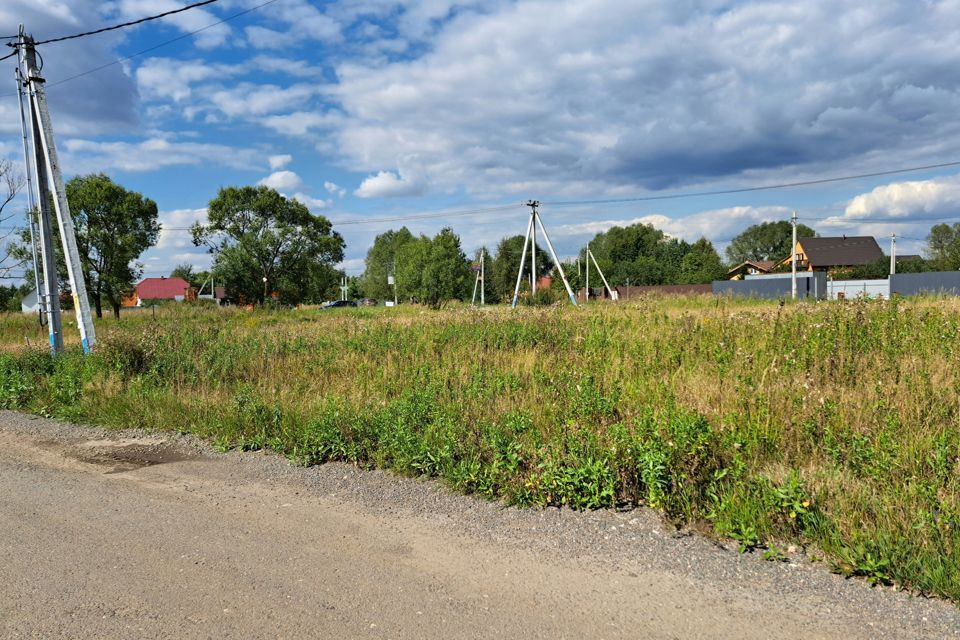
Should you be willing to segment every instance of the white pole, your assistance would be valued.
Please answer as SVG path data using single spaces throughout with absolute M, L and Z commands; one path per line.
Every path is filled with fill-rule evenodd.
M 540 214 L 535 214 L 535 218 L 540 225 L 543 235 L 562 280 L 571 302 L 575 306 L 577 306 L 576 297 L 575 297 L 567 280 L 560 261 L 539 215 Z
M 896 235 L 894 232 L 891 236 L 891 244 L 890 267 L 890 275 L 894 275 L 896 272 Z
M 525 264 L 526 252 L 534 222 L 533 216 L 531 215 L 526 233 L 521 257 L 521 261 L 516 282 L 515 292 L 512 303 L 512 308 L 516 307 L 518 302 L 520 285 L 522 278 L 522 272 Z
M 475 277 L 475 282 L 471 302 L 471 306 L 475 306 L 477 287 L 479 283 L 480 279 L 480 272 L 478 271 Z
M 485 306 L 485 249 L 481 248 L 481 269 L 480 273 L 481 283 L 481 289 L 480 293 L 481 297 L 481 306 Z
M 792 226 L 791 266 L 792 267 L 791 288 L 792 299 L 796 301 L 797 295 L 797 272 L 796 268 L 797 242 L 797 218 L 796 211 L 793 211 L 791 220 Z
M 614 291 L 609 285 L 592 252 L 588 250 L 588 257 L 593 260 L 595 266 L 605 286 L 610 293 L 611 299 L 618 300 L 617 295 Z
M 589 300 L 590 291 L 589 282 L 589 267 L 590 261 L 589 254 L 590 256 L 589 242 L 586 247 L 585 260 L 585 302 Z
M 536 294 L 536 281 L 537 277 L 536 268 L 536 226 L 531 224 L 531 295 Z M 530 203 L 532 210 L 531 217 L 536 218 L 537 217 L 536 204 Z

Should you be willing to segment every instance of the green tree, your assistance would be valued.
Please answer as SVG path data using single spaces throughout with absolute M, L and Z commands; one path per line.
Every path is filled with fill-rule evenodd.
M 712 243 L 705 238 L 701 238 L 691 245 L 690 249 L 683 258 L 681 262 L 679 284 L 705 284 L 721 278 L 726 274 L 726 270 Z
M 952 225 L 942 224 L 933 225 L 927 237 L 927 246 L 925 251 L 932 267 L 938 270 L 955 270 L 960 269 L 960 222 Z
M 186 281 L 193 287 L 198 287 L 203 284 L 203 280 L 200 280 L 200 274 L 194 271 L 193 265 L 185 263 L 178 265 L 170 272 L 170 277 L 179 277 Z
M 777 261 L 789 257 L 792 252 L 792 227 L 790 221 L 776 221 L 756 224 L 749 227 L 733 239 L 725 251 L 731 265 L 735 266 L 749 260 L 773 260 Z M 797 238 L 816 237 L 815 230 L 803 224 L 797 224 Z
M 397 250 L 397 271 L 396 276 L 397 298 L 412 302 L 421 302 L 427 297 L 423 285 L 423 276 L 431 251 L 431 240 L 425 234 L 401 245 Z
M 662 231 L 648 224 L 635 224 L 624 227 L 614 227 L 595 236 L 589 243 L 591 251 L 611 286 L 629 285 L 652 285 L 679 283 L 682 259 L 690 249 L 690 245 L 684 241 L 666 236 Z M 591 289 L 603 285 L 591 262 Z M 586 259 L 585 249 L 580 258 Z
M 87 288 L 93 300 L 97 317 L 102 317 L 102 302 L 105 297 L 112 308 L 114 316 L 119 318 L 122 300 L 142 273 L 144 267 L 136 261 L 143 252 L 156 243 L 160 229 L 157 206 L 154 201 L 115 183 L 104 173 L 73 177 L 66 185 L 66 192 Z
M 469 287 L 472 273 L 460 244 L 460 238 L 448 227 L 441 230 L 430 242 L 430 249 L 422 278 L 423 302 L 437 308 L 449 300 L 465 298 L 469 293 Z
M 312 215 L 301 202 L 286 198 L 267 186 L 223 187 L 208 205 L 208 224 L 194 224 L 192 229 L 193 241 L 196 246 L 206 245 L 214 256 L 214 272 L 223 279 L 231 298 L 253 300 L 263 304 L 271 292 L 277 292 L 282 302 L 294 304 L 307 300 L 318 291 L 305 288 L 305 283 L 315 288 L 336 275 L 332 266 L 343 259 L 344 241 L 325 217 Z
M 367 253 L 365 261 L 365 270 L 362 276 L 362 286 L 363 292 L 366 297 L 378 299 L 393 299 L 393 286 L 388 284 L 388 276 L 393 275 L 399 248 L 409 242 L 414 240 L 414 236 L 405 226 L 398 230 L 390 230 L 377 236 Z
M 497 247 L 497 251 L 492 264 L 487 265 L 488 276 L 498 299 L 505 302 L 512 301 L 513 297 L 525 239 L 522 234 L 501 239 Z M 554 267 L 552 261 L 539 243 L 536 252 L 536 264 L 537 276 L 541 277 L 549 274 Z M 528 291 L 530 287 L 529 281 L 531 270 L 531 262 L 528 247 L 521 284 L 521 291 Z

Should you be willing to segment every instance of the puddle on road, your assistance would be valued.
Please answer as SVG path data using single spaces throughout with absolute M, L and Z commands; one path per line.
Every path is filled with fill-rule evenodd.
M 108 440 L 90 441 L 70 447 L 63 452 L 66 456 L 83 463 L 107 467 L 106 474 L 120 473 L 140 469 L 145 467 L 197 459 L 201 456 L 172 445 L 161 439 L 127 439 L 123 440 Z

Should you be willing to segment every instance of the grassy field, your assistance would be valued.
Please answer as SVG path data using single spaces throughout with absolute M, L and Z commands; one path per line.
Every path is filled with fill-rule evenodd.
M 420 310 L 416 308 L 257 312 L 220 311 L 180 305 L 98 324 L 100 347 L 89 359 L 74 351 L 54 361 L 44 350 L 45 338 L 31 319 L 10 315 L 0 320 L 0 406 L 96 424 L 192 432 L 225 448 L 272 449 L 306 465 L 333 459 L 439 477 L 457 489 L 524 505 L 564 505 L 584 509 L 646 505 L 662 510 L 673 522 L 736 540 L 776 561 L 787 544 L 800 544 L 840 572 L 960 601 L 960 303 L 954 299 L 781 305 L 707 298 L 658 299 L 581 308 Z

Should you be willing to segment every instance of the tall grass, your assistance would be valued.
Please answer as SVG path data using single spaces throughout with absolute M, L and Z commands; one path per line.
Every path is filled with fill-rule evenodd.
M 98 325 L 102 343 L 89 359 L 75 351 L 54 360 L 39 348 L 26 348 L 18 319 L 0 321 L 0 406 L 111 426 L 142 426 L 196 433 L 226 448 L 273 449 L 307 465 L 334 459 L 439 477 L 458 489 L 522 505 L 564 505 L 584 509 L 647 505 L 661 510 L 675 522 L 736 539 L 744 550 L 802 543 L 840 572 L 960 601 L 960 302 L 944 299 L 787 305 L 705 298 L 644 299 L 638 303 L 580 308 L 453 310 L 387 309 L 249 313 L 176 307 Z

